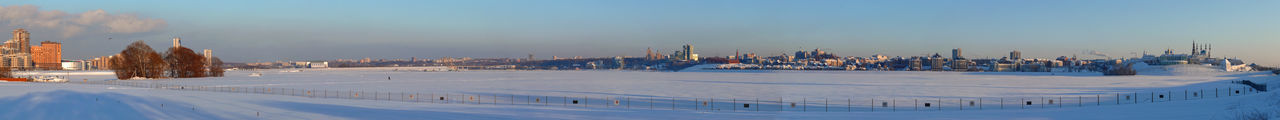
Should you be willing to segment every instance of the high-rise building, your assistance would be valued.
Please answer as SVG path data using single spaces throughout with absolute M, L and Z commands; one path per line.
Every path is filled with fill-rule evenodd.
M 213 64 L 213 59 L 212 50 L 210 49 L 203 49 L 203 53 L 202 55 L 204 56 L 206 65 L 205 67 L 208 68 L 212 68 Z
M 1019 51 L 1015 50 L 1011 52 L 1010 51 L 1009 59 L 1014 60 L 1018 60 L 1022 59 L 1021 57 L 1022 53 Z
M 816 57 L 821 56 L 827 53 L 824 52 L 826 51 L 822 51 L 818 48 L 815 48 L 810 56 L 812 57 Z
M 52 70 L 56 70 L 61 68 L 61 43 L 48 41 L 44 41 L 40 43 L 40 46 L 36 46 L 32 47 L 32 58 L 36 68 L 39 69 Z
M 654 60 L 655 58 L 654 52 L 653 51 L 651 47 L 648 47 L 646 50 L 646 54 L 645 59 L 648 60 Z
M 181 47 L 181 38 L 177 37 L 175 37 L 172 39 L 173 43 L 173 47 Z
M 13 39 L 11 40 L 16 40 L 17 44 L 19 44 L 17 47 L 21 53 L 30 53 L 30 42 L 29 44 L 30 38 L 30 33 L 24 29 L 20 28 L 16 30 L 15 30 L 13 34 Z
M 798 51 L 794 53 L 795 57 L 795 59 L 808 59 L 810 55 L 811 56 L 809 52 L 805 51 Z
M 0 66 L 5 67 L 9 67 L 13 69 L 29 69 L 32 67 L 31 52 L 30 43 L 29 45 L 30 36 L 29 32 L 24 29 L 20 28 L 13 31 L 13 37 L 9 40 L 4 42 L 4 46 L 0 46 Z
M 683 46 L 683 48 L 682 59 L 687 60 L 692 60 L 696 61 L 697 58 L 696 57 L 692 51 L 693 51 L 693 47 L 689 44 L 687 44 Z
M 962 55 L 962 49 L 960 48 L 956 48 L 952 50 L 952 59 L 964 59 Z

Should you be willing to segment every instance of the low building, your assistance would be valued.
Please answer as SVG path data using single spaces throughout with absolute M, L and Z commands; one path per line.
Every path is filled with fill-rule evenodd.
M 85 68 L 85 62 L 81 61 L 65 61 L 61 62 L 61 69 L 64 70 L 81 70 Z
M 307 67 L 312 68 L 327 68 L 329 67 L 328 62 L 324 61 L 313 61 L 315 62 L 310 62 L 309 66 Z

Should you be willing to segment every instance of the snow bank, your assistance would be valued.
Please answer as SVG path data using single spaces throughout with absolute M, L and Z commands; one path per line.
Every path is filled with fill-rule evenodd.
M 160 98 L 147 98 L 115 93 L 92 93 L 64 90 L 57 90 L 45 92 L 33 92 L 18 96 L 0 98 L 0 118 L 11 119 L 40 120 L 38 119 L 65 120 L 88 119 L 131 119 L 135 120 L 148 119 L 224 119 L 217 116 L 194 110 L 192 105 Z

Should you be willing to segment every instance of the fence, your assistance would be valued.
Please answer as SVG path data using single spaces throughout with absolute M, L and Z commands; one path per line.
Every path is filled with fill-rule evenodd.
M 282 88 L 270 87 L 223 87 L 123 81 L 72 82 L 74 83 L 123 86 L 170 90 L 220 92 L 279 95 L 315 98 L 368 100 L 442 104 L 514 105 L 564 107 L 637 109 L 712 111 L 749 111 L 758 112 L 776 111 L 819 112 L 881 112 L 904 111 L 946 111 L 1055 108 L 1158 103 L 1164 102 L 1196 100 L 1247 95 L 1260 92 L 1248 87 L 1231 87 L 1184 89 L 1124 93 L 1042 97 L 881 97 L 847 98 L 810 97 L 794 98 L 709 98 L 687 97 L 648 97 L 587 95 L 589 96 L 547 96 L 503 94 L 395 92 L 381 91 Z

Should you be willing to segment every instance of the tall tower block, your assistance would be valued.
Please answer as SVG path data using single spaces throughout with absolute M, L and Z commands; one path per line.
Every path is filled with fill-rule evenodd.
M 16 40 L 16 42 L 20 45 L 16 46 L 19 50 L 20 53 L 31 53 L 30 48 L 30 44 L 29 42 L 30 38 L 29 34 L 31 34 L 26 30 L 22 28 L 20 28 L 13 31 L 13 36 L 12 40 Z
M 173 47 L 181 47 L 181 38 L 177 37 L 174 37 L 173 40 Z

